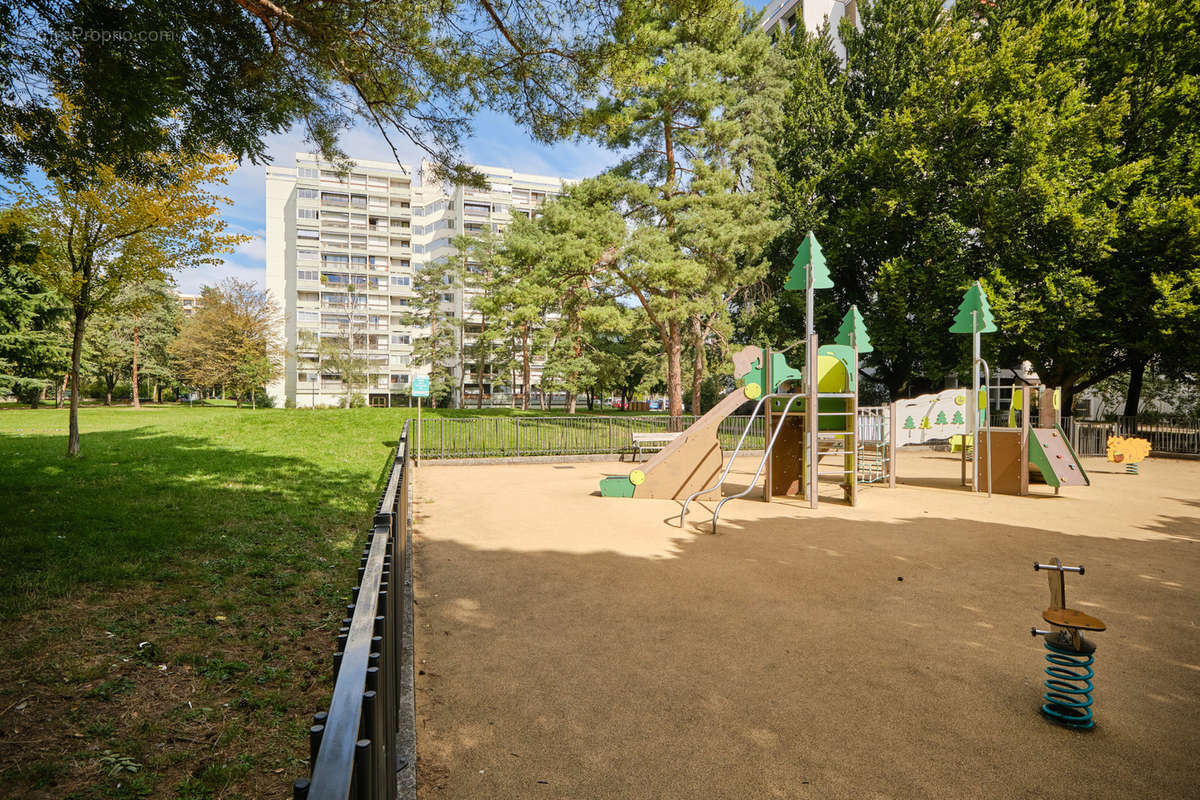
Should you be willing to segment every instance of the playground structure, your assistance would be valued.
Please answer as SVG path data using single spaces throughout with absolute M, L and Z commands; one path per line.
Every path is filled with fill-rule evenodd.
M 1052 627 L 1048 630 L 1031 627 L 1031 636 L 1045 636 L 1046 660 L 1051 665 L 1044 669 L 1047 675 L 1042 713 L 1053 721 L 1071 728 L 1089 729 L 1094 726 L 1091 696 L 1095 645 L 1083 638 L 1081 631 L 1104 631 L 1107 627 L 1101 620 L 1066 606 L 1065 573 L 1073 572 L 1084 575 L 1084 566 L 1064 566 L 1059 558 L 1054 558 L 1050 564 L 1034 563 L 1034 571 L 1047 571 L 1050 593 L 1050 605 L 1042 614 L 1042 619 Z
M 898 446 L 948 440 L 960 454 L 962 484 L 974 490 L 1024 496 L 1029 494 L 1031 483 L 1041 482 L 1059 491 L 1062 486 L 1088 486 L 1091 481 L 1058 421 L 1058 393 L 1043 386 L 1029 385 L 1014 388 L 1007 427 L 993 427 L 987 418 L 988 396 L 985 388 L 978 392 L 978 428 L 970 433 L 969 389 L 955 389 L 894 402 L 890 414 L 899 424 L 896 440 Z M 1036 422 L 1028 411 L 1036 407 L 1041 409 Z
M 858 357 L 873 349 L 857 306 L 847 312 L 833 344 L 821 345 L 813 326 L 814 290 L 833 286 L 818 241 L 810 231 L 798 249 L 784 290 L 806 292 L 806 337 L 781 350 L 748 346 L 733 355 L 734 375 L 742 384 L 686 430 L 676 435 L 646 463 L 623 476 L 609 476 L 601 481 L 601 496 L 683 500 L 680 525 L 692 500 L 714 500 L 713 531 L 724 503 L 753 493 L 760 484 L 764 502 L 776 497 L 802 497 L 816 510 L 821 478 L 836 480 L 848 505 L 856 505 L 859 483 L 897 483 L 895 447 L 949 438 L 961 454 L 961 482 L 972 491 L 1028 496 L 1031 482 L 1042 482 L 1058 492 L 1062 486 L 1087 486 L 1091 482 L 1059 423 L 1059 392 L 1028 384 L 1014 391 L 1007 428 L 994 427 L 989 418 L 990 367 L 980 355 L 981 334 L 997 331 L 985 292 L 977 280 L 967 291 L 949 332 L 972 335 L 972 377 L 970 387 L 895 402 L 883 409 L 860 409 L 858 401 Z M 721 491 L 753 425 L 760 415 L 764 422 L 762 455 L 750 484 L 727 498 Z M 718 438 L 719 424 L 747 400 L 758 400 L 740 439 L 726 460 Z M 798 367 L 788 362 L 787 352 L 803 343 L 803 361 Z M 1038 404 L 1037 426 L 1031 424 L 1034 399 Z
M 1091 481 L 1059 423 L 1060 392 L 1037 384 L 1014 388 L 1006 428 L 993 427 L 990 418 L 990 369 L 980 354 L 980 334 L 997 331 L 985 293 L 978 281 L 968 289 L 949 332 L 972 335 L 972 384 L 966 389 L 953 389 L 912 399 L 895 401 L 891 408 L 891 419 L 904 421 L 892 439 L 899 444 L 921 444 L 934 439 L 950 439 L 951 448 L 961 452 L 961 483 L 975 492 L 983 491 L 1022 496 L 1028 495 L 1031 482 L 1043 482 L 1059 493 L 1062 486 L 1088 486 Z M 1031 423 L 1033 408 L 1039 409 L 1036 427 Z M 980 368 L 986 379 L 980 384 Z
M 713 529 L 723 503 L 754 492 L 765 472 L 761 490 L 763 499 L 798 496 L 807 499 L 811 508 L 818 507 L 819 480 L 830 477 L 840 485 L 845 502 L 855 505 L 859 481 L 878 482 L 890 472 L 891 454 L 881 408 L 863 414 L 867 424 L 860 424 L 857 375 L 859 354 L 872 349 L 858 308 L 848 310 L 834 344 L 821 345 L 813 328 L 813 290 L 833 287 L 818 243 L 811 231 L 798 249 L 785 289 L 806 292 L 806 337 L 781 351 L 749 345 L 733 355 L 734 375 L 742 384 L 640 467 L 623 476 L 610 476 L 601 481 L 602 496 L 684 500 L 681 521 L 691 500 L 717 500 Z M 754 477 L 742 492 L 722 498 L 722 488 L 756 418 L 765 421 L 763 450 Z M 727 460 L 716 437 L 720 422 L 748 400 L 758 400 L 746 427 Z M 797 344 L 804 344 L 802 366 L 789 365 L 786 352 Z M 873 438 L 863 441 L 859 429 L 867 430 Z

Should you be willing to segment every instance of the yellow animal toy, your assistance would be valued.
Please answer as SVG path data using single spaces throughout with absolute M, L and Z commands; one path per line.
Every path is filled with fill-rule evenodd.
M 1143 438 L 1110 436 L 1107 441 L 1107 458 L 1110 463 L 1125 463 L 1127 474 L 1138 474 L 1138 463 L 1148 457 L 1151 449 L 1149 441 Z

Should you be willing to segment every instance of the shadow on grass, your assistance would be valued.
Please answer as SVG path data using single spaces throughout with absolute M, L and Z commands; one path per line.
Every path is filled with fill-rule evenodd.
M 63 458 L 61 435 L 0 436 L 0 617 L 7 617 L 81 588 L 124 587 L 134 583 L 193 575 L 212 588 L 234 573 L 275 580 L 312 569 L 317 559 L 334 560 L 350 546 L 364 529 L 387 472 L 374 470 L 388 460 L 386 448 L 370 458 L 369 470 L 322 467 L 316 458 L 289 457 L 217 446 L 207 439 L 142 427 L 127 430 L 88 432 L 84 459 Z

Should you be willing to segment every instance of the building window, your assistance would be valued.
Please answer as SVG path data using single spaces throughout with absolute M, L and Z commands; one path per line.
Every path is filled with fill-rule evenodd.
M 344 265 L 349 263 L 349 257 L 345 254 L 336 254 L 324 253 L 321 257 L 323 263 L 327 265 Z
M 297 275 L 299 280 L 308 280 L 315 281 L 319 280 L 319 273 L 315 270 L 298 270 Z
M 320 192 L 316 189 L 308 188 L 299 188 L 297 192 L 298 199 L 303 200 L 318 200 Z
M 319 175 L 317 168 L 305 167 L 298 167 L 298 177 L 303 178 L 317 178 Z
M 339 207 L 347 207 L 349 204 L 349 195 L 343 193 L 321 192 L 321 200 L 323 205 L 327 205 Z
M 453 302 L 454 298 L 453 293 L 441 293 L 441 300 L 445 302 Z
M 299 261 L 319 261 L 319 251 L 311 249 L 297 249 L 297 256 Z
M 320 314 L 318 312 L 306 311 L 300 311 L 296 313 L 298 322 L 318 322 L 320 318 Z
M 409 374 L 401 374 L 399 375 L 392 375 L 391 378 L 392 383 L 407 384 L 409 383 Z
M 411 280 L 409 276 L 391 276 L 391 284 L 394 286 L 411 286 Z
M 298 219 L 310 219 L 315 220 L 319 218 L 319 212 L 317 209 L 299 208 L 297 211 L 297 215 Z
M 395 345 L 407 345 L 411 344 L 411 337 L 408 335 L 401 335 L 393 334 L 391 337 L 391 343 Z

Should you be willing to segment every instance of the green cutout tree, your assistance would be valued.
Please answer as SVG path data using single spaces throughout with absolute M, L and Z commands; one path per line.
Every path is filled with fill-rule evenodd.
M 907 430 L 911 430 L 915 429 L 915 424 L 912 416 L 908 416 L 904 423 L 903 428 Z
M 986 294 L 977 280 L 967 291 L 964 295 L 963 300 L 949 330 L 955 333 L 989 333 L 997 331 Z M 972 319 L 972 312 L 978 312 L 977 323 L 977 328 L 973 328 Z
M 798 247 L 796 256 L 793 261 L 793 268 L 789 273 L 784 288 L 791 291 L 807 291 L 807 269 L 811 266 L 813 270 L 813 289 L 820 289 L 832 288 L 834 284 L 831 278 L 820 246 L 813 232 L 809 231 L 805 238 Z
M 963 424 L 965 421 L 961 411 L 955 411 L 952 421 L 951 419 L 952 424 L 959 425 Z
M 940 425 L 944 425 L 948 424 L 945 412 L 940 410 L 935 421 L 935 424 Z
M 843 319 L 835 340 L 837 344 L 851 346 L 852 342 L 851 336 L 853 333 L 853 342 L 859 354 L 873 352 L 873 347 L 871 343 L 861 314 L 853 304 Z

